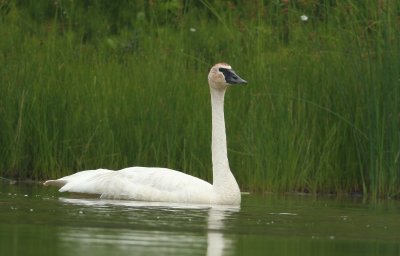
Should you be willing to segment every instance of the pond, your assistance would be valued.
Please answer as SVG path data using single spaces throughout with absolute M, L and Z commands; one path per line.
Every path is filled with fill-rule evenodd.
M 372 255 L 400 255 L 400 202 L 395 200 L 386 200 L 372 203 L 359 198 L 318 197 L 299 195 L 243 195 L 241 208 L 231 207 L 138 202 L 128 201 L 104 200 L 60 193 L 55 189 L 35 184 L 11 184 L 0 183 L 0 255 L 199 255 Z

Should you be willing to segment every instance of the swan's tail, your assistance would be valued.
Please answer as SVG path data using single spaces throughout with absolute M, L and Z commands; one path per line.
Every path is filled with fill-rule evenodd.
M 58 187 L 60 188 L 64 186 L 67 182 L 66 180 L 48 180 L 44 182 L 43 185 L 48 186 L 53 186 Z
M 48 180 L 43 183 L 44 186 L 54 186 L 60 188 L 60 192 L 69 191 L 69 192 L 88 193 L 98 193 L 97 188 L 95 183 L 96 179 L 101 179 L 101 177 L 105 177 L 107 179 L 102 181 L 105 183 L 108 183 L 107 176 L 103 176 L 109 173 L 114 173 L 114 171 L 103 169 L 98 169 L 96 170 L 89 170 L 78 172 L 68 176 L 66 176 L 56 180 Z M 95 186 L 93 189 L 93 184 Z

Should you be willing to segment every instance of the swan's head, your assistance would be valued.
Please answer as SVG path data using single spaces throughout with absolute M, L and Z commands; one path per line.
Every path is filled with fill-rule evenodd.
M 236 73 L 231 67 L 231 66 L 225 63 L 219 63 L 215 65 L 211 68 L 211 69 L 208 76 L 208 81 L 210 86 L 215 89 L 224 89 L 231 85 L 240 84 L 245 84 L 248 82 L 243 79 L 239 77 Z

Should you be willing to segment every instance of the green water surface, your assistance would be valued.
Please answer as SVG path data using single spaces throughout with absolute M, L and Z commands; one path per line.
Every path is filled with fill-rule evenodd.
M 59 193 L 55 189 L 33 184 L 22 184 L 12 185 L 0 183 L 0 255 L 217 255 L 391 255 L 400 255 L 400 201 L 388 200 L 372 203 L 360 198 L 349 198 L 272 195 L 243 195 L 241 207 L 214 207 L 199 205 L 191 205 L 105 200 Z

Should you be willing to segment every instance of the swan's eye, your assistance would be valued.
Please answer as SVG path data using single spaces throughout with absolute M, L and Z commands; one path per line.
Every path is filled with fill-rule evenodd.
M 224 76 L 226 81 L 229 83 L 229 81 L 236 80 L 238 78 L 234 71 L 232 69 L 224 68 L 219 68 L 219 70 Z

